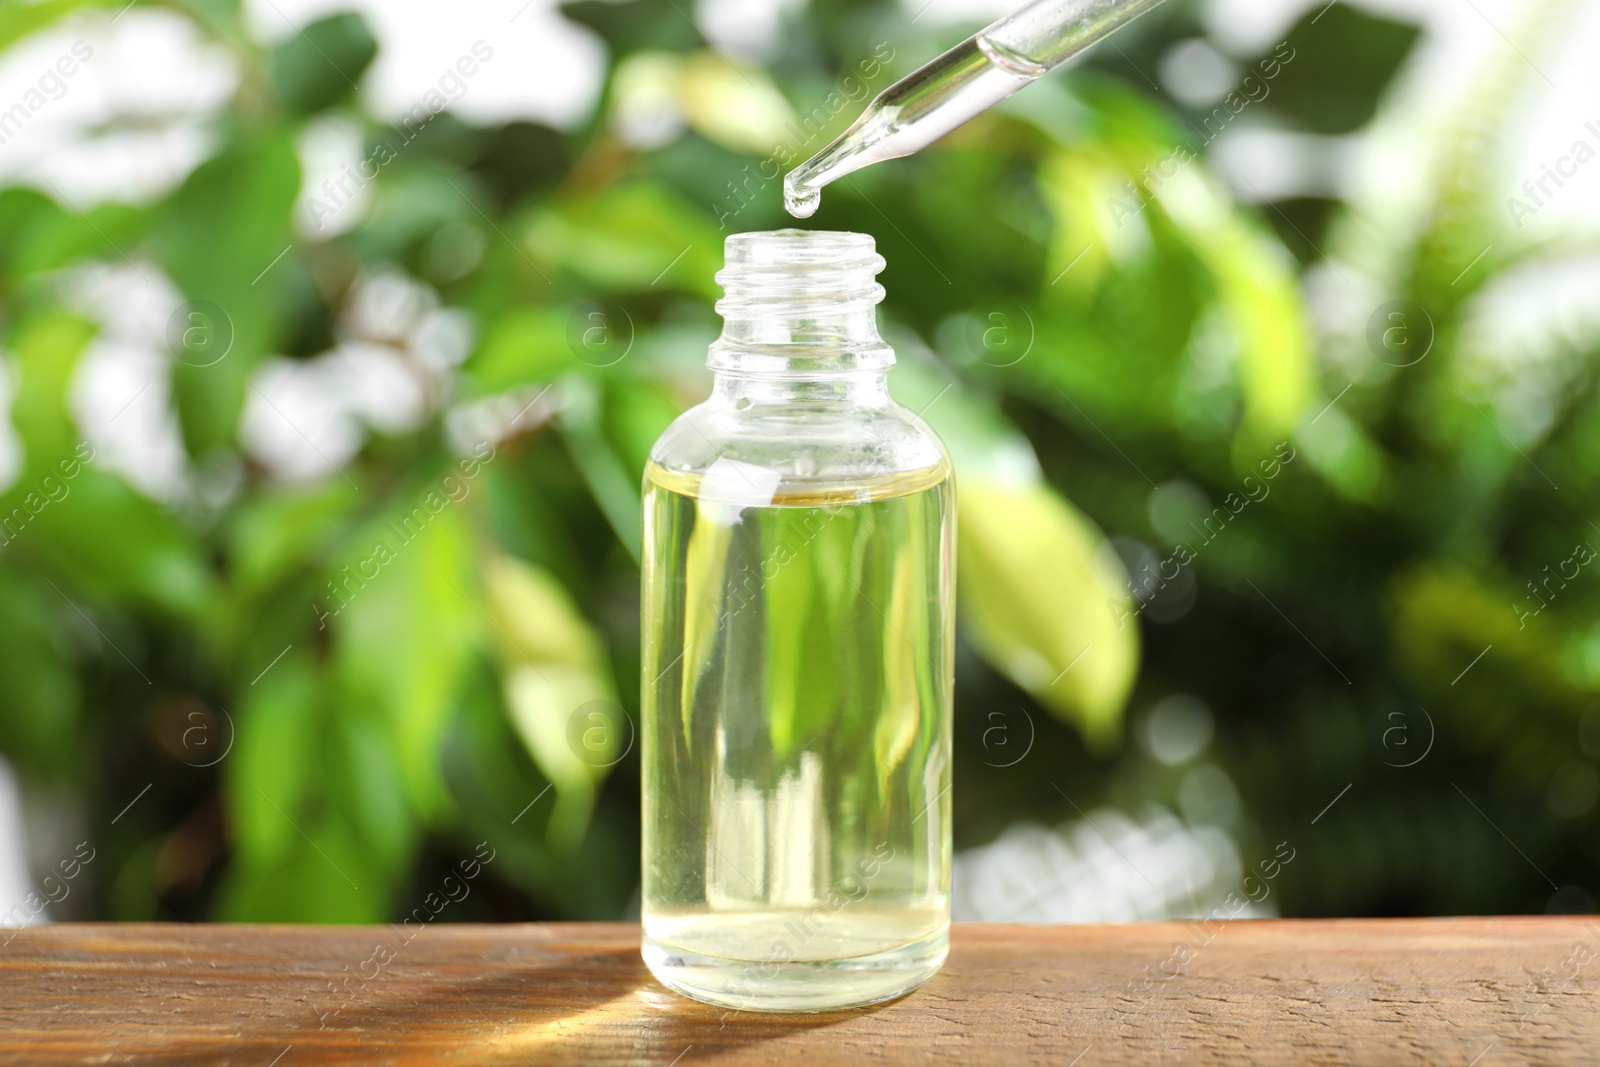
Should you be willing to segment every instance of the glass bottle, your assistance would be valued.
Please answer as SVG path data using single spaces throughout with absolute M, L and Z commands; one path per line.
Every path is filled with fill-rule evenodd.
M 875 328 L 882 266 L 871 237 L 853 233 L 785 230 L 733 235 L 726 240 L 722 337 L 709 348 L 713 395 L 677 419 L 654 446 L 644 479 L 643 624 L 643 955 L 661 982 L 691 997 L 737 1008 L 814 1011 L 877 1002 L 908 992 L 938 970 L 948 950 L 950 845 L 949 804 L 953 634 L 954 492 L 949 456 L 930 428 L 887 394 L 887 374 L 895 358 Z

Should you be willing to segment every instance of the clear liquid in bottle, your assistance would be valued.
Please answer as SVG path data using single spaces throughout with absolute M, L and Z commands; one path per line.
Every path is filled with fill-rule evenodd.
M 912 989 L 937 970 L 947 949 L 949 856 L 950 593 L 954 495 L 946 463 L 920 471 L 837 486 L 780 487 L 762 507 L 719 498 L 712 478 L 687 479 L 652 465 L 646 476 L 644 785 L 645 835 L 643 906 L 646 960 L 662 981 L 696 998 L 747 1009 L 812 1010 L 882 1001 Z

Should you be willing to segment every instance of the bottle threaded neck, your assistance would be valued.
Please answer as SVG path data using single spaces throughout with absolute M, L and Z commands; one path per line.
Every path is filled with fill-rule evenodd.
M 725 294 L 715 307 L 724 319 L 723 335 L 712 347 L 707 364 L 715 369 L 823 373 L 883 369 L 893 364 L 892 353 L 877 334 L 875 308 L 885 294 L 875 277 L 886 265 L 870 235 L 847 232 L 788 229 L 730 235 L 725 242 L 725 268 L 715 275 Z

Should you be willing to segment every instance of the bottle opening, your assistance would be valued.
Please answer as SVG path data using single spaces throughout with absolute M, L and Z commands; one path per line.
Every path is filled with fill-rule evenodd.
M 870 235 L 849 232 L 785 229 L 729 235 L 725 243 L 725 268 L 715 276 L 726 294 L 715 306 L 724 319 L 723 335 L 712 347 L 707 365 L 717 368 L 773 371 L 773 357 L 782 357 L 791 373 L 882 369 L 893 364 L 893 355 L 877 333 L 875 307 L 885 295 L 875 276 L 886 266 Z
M 874 306 L 883 299 L 884 291 L 874 278 L 886 266 L 870 235 L 851 232 L 785 229 L 730 235 L 725 242 L 725 268 L 715 276 L 727 295 L 716 306 L 725 318 L 757 306 L 769 311 L 778 305 L 793 306 L 800 311 L 836 312 Z

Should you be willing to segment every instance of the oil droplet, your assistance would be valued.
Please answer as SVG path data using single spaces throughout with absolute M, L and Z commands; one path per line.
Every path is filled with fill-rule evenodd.
M 785 177 L 784 188 L 784 202 L 787 212 L 792 216 L 798 218 L 807 218 L 813 215 L 820 205 L 820 190 L 802 185 L 794 181 L 793 173 Z

